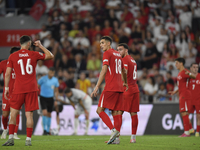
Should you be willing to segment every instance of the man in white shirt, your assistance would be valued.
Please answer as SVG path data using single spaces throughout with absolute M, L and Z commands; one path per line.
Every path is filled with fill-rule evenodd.
M 46 26 L 44 23 L 42 26 L 42 31 L 39 32 L 40 40 L 45 40 L 43 39 L 48 38 L 46 37 L 52 33 L 49 31 L 47 31 Z
M 49 72 L 48 68 L 44 65 L 43 64 L 43 60 L 38 60 L 36 68 L 36 75 L 40 74 L 44 75 L 48 74 L 48 70 Z
M 64 93 L 69 100 L 71 104 L 75 110 L 75 114 L 74 131 L 74 135 L 77 135 L 77 130 L 79 122 L 79 121 L 78 117 L 82 114 L 85 114 L 86 121 L 86 125 L 85 134 L 86 135 L 88 134 L 89 122 L 90 122 L 89 118 L 90 108 L 91 110 L 92 100 L 90 96 L 89 96 L 84 92 L 80 90 L 73 88 L 69 88 L 65 89 Z
M 155 38 L 156 38 L 160 35 L 160 31 L 162 26 L 160 22 L 160 19 L 156 17 L 155 20 L 155 26 L 153 28 L 153 33 Z
M 192 11 L 191 13 L 188 9 L 188 6 L 184 6 L 184 10 L 183 8 L 184 12 L 180 14 L 179 19 L 179 23 L 181 27 L 182 30 L 184 30 L 187 25 L 191 28 L 192 22 Z
M 173 16 L 171 16 L 170 20 L 171 18 L 171 22 L 167 22 L 165 25 L 165 29 L 170 33 L 172 32 L 173 33 L 177 36 L 178 35 L 180 31 L 180 27 L 178 23 L 175 22 L 175 17 Z
M 87 49 L 90 45 L 89 39 L 83 36 L 83 31 L 81 30 L 79 30 L 78 36 L 74 38 L 73 45 L 74 47 L 78 47 L 76 46 L 80 43 L 82 48 L 85 49 Z

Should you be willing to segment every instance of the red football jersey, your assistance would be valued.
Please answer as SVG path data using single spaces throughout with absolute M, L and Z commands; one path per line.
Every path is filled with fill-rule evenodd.
M 5 86 L 5 75 L 7 67 L 7 64 L 8 60 L 4 60 L 0 62 L 0 74 L 3 73 L 4 83 L 4 88 Z M 15 80 L 15 75 L 14 68 L 11 73 L 9 85 L 9 95 L 13 94 L 12 93 Z M 4 97 L 4 91 L 3 93 L 3 99 Z
M 200 104 L 200 73 L 198 73 L 198 76 L 197 74 L 196 79 L 190 79 L 190 81 L 189 88 L 191 92 L 192 98 L 191 100 L 193 105 L 198 104 Z
M 122 59 L 124 64 L 124 66 L 127 71 L 127 80 L 128 86 L 133 87 L 133 93 L 138 93 L 139 91 L 137 83 L 137 65 L 134 59 L 129 55 L 126 56 Z
M 105 82 L 106 84 L 104 90 L 106 91 L 110 91 L 123 92 L 123 85 L 121 73 L 122 68 L 124 67 L 121 56 L 118 52 L 113 49 L 108 49 L 110 50 L 105 51 L 103 55 L 103 65 L 108 65 L 108 69 L 105 78 Z
M 177 79 L 177 83 L 179 91 L 179 97 L 181 97 L 190 98 L 191 94 L 190 90 L 189 89 L 189 84 L 188 86 L 189 82 L 190 76 L 185 74 L 185 73 L 184 69 L 183 71 L 179 72 Z
M 15 82 L 14 85 L 13 94 L 26 93 L 36 91 L 38 91 L 38 89 L 36 77 L 36 73 L 35 69 L 37 64 L 37 60 L 42 59 L 40 60 L 44 60 L 45 58 L 45 54 L 38 52 L 31 51 L 24 49 L 22 49 L 10 55 L 10 58 L 9 56 L 7 67 L 10 67 L 14 69 L 16 76 Z

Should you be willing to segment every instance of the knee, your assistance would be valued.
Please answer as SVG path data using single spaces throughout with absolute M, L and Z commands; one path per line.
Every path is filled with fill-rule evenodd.
M 3 111 L 2 116 L 4 117 L 8 117 L 9 116 L 9 112 L 5 111 Z

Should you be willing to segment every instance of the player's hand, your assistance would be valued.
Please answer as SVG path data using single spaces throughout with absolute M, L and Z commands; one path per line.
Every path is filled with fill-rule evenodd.
M 168 93 L 171 95 L 173 95 L 177 92 L 175 91 L 170 91 Z
M 186 75 L 189 75 L 191 73 L 185 69 L 184 70 Z
M 38 40 L 34 42 L 34 45 L 38 47 L 42 45 L 40 41 L 41 40 Z
M 9 88 L 7 87 L 8 88 L 5 87 L 4 97 L 7 101 L 8 100 L 9 94 Z
M 127 83 L 123 83 L 123 86 L 127 87 L 126 88 L 125 92 L 126 91 L 128 90 L 128 84 Z
M 96 86 L 94 90 L 91 94 L 91 97 L 94 97 L 92 96 L 96 97 L 97 96 L 97 92 L 99 88 Z

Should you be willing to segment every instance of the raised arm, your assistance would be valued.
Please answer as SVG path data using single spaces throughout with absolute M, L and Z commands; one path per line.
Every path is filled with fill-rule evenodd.
M 40 40 L 38 40 L 34 42 L 34 45 L 40 48 L 45 54 L 45 59 L 43 60 L 47 60 L 55 58 L 54 57 L 54 55 L 41 44 Z

